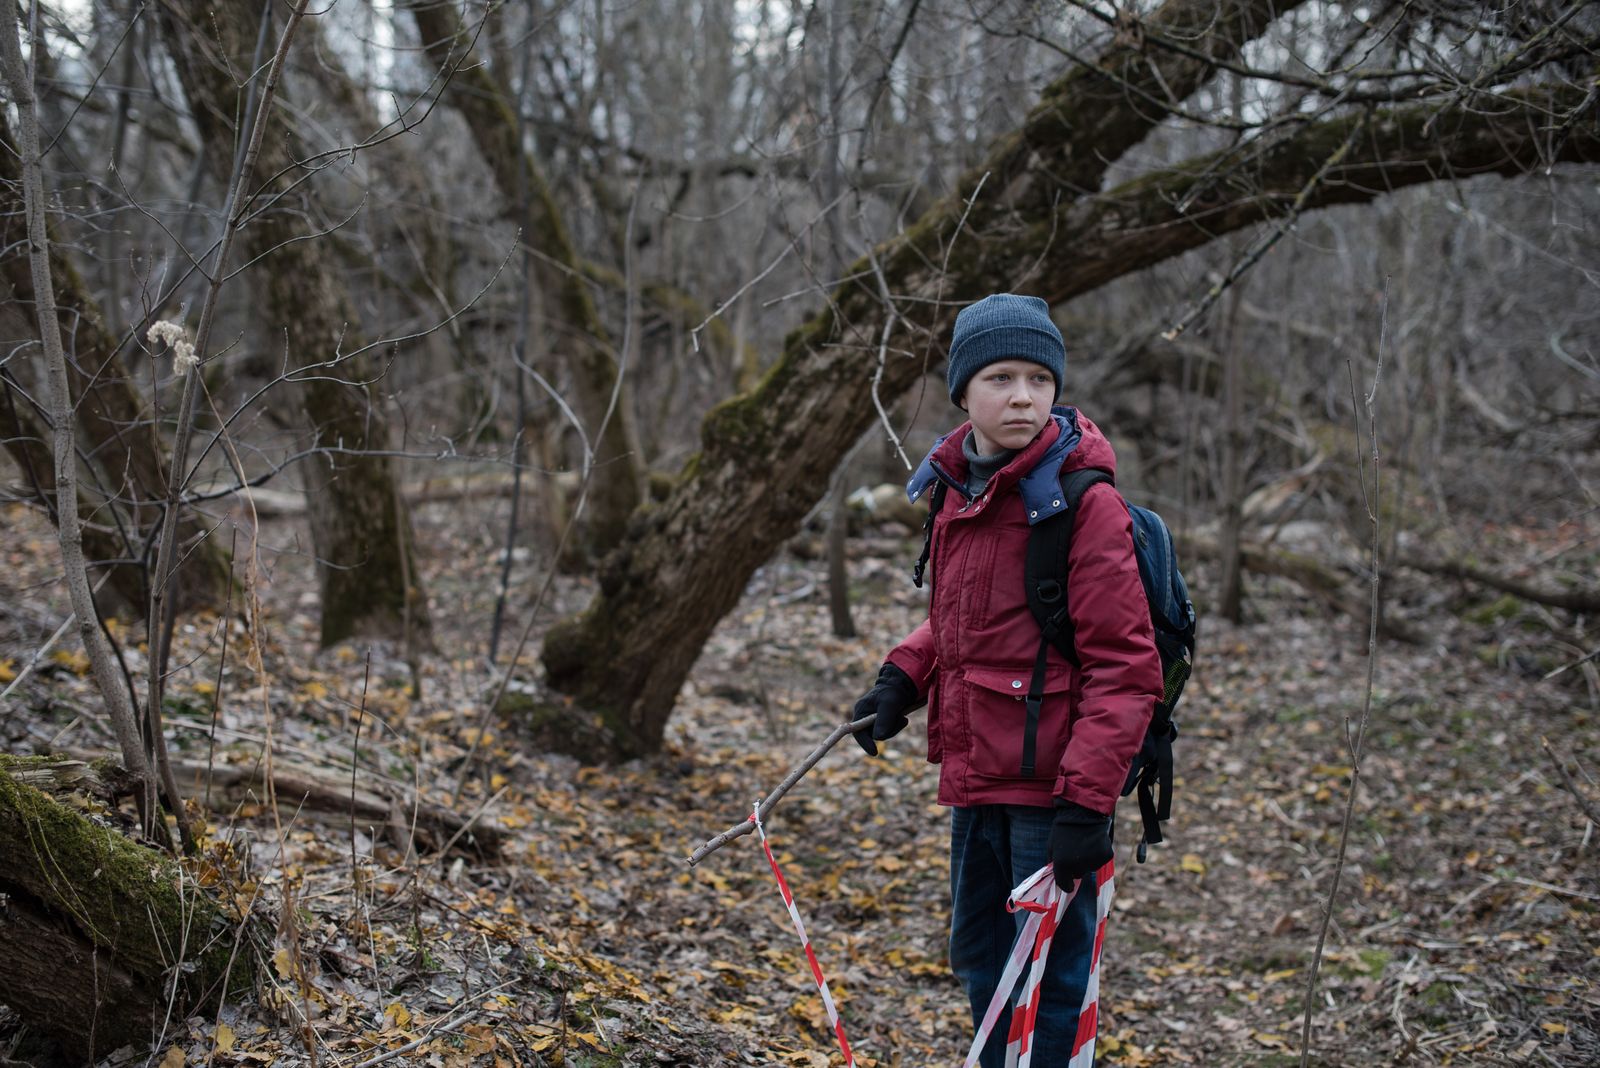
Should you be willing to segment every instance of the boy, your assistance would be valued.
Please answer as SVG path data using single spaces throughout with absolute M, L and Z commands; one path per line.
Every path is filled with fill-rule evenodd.
M 928 759 L 941 765 L 938 802 L 951 808 L 951 966 L 967 992 L 976 1027 L 990 1003 L 1023 916 L 1005 910 L 1010 890 L 1049 861 L 1063 891 L 1085 879 L 1051 944 L 1034 1035 L 1034 1066 L 1052 1068 L 1068 1064 L 1088 977 L 1097 921 L 1093 873 L 1112 858 L 1112 812 L 1162 689 L 1162 673 L 1135 558 L 1129 513 L 1112 485 L 1092 485 L 1079 502 L 1068 563 L 1067 593 L 1079 665 L 1049 648 L 1044 702 L 1035 722 L 1029 722 L 1024 700 L 1040 645 L 1040 628 L 1026 603 L 1024 565 L 1030 525 L 1063 507 L 1059 474 L 1087 466 L 1115 472 L 1112 448 L 1093 423 L 1072 407 L 1054 407 L 1063 389 L 1064 340 L 1039 298 L 996 293 L 962 310 L 955 321 L 947 373 L 950 398 L 970 419 L 936 443 L 907 486 L 914 502 L 941 480 L 949 487 L 930 534 L 933 583 L 928 619 L 889 654 L 872 689 L 855 704 L 855 718 L 873 714 L 875 723 L 855 736 L 869 755 L 907 725 L 907 712 L 928 702 Z M 1003 1066 L 1010 1010 L 997 1023 L 980 1057 L 983 1068 Z

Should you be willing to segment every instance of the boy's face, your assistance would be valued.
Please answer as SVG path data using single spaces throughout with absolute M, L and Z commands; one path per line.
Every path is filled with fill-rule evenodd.
M 1011 359 L 984 366 L 969 382 L 962 397 L 962 404 L 971 420 L 980 454 L 991 454 L 1002 449 L 1018 449 L 1028 444 L 1047 423 L 1056 394 L 1055 382 L 1052 375 L 1044 366 L 1030 361 Z

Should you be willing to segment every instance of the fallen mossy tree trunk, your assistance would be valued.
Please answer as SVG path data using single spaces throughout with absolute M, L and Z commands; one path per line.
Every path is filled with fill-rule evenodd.
M 190 1014 L 251 987 L 261 955 L 251 926 L 229 918 L 215 900 L 172 857 L 140 844 L 20 779 L 35 779 L 57 760 L 0 756 L 0 998 L 35 1031 L 54 1041 L 73 1063 L 89 1063 L 124 1045 L 148 1048 Z
M 1307 554 L 1246 543 L 1241 548 L 1243 566 L 1249 572 L 1280 577 L 1296 585 L 1307 595 L 1359 623 L 1365 623 L 1370 617 L 1370 604 L 1364 602 L 1350 575 Z M 1194 533 L 1176 535 L 1177 548 L 1182 558 L 1219 558 L 1220 550 L 1215 537 Z M 1413 627 L 1387 613 L 1379 618 L 1378 631 L 1381 636 L 1412 644 L 1423 644 L 1423 635 Z
M 438 804 L 422 800 L 409 788 L 363 770 L 354 782 L 348 772 L 313 768 L 280 761 L 274 763 L 269 787 L 266 768 L 256 761 L 240 764 L 173 761 L 174 776 L 197 798 L 211 798 L 213 791 L 264 802 L 271 795 L 290 812 L 310 810 L 347 818 L 370 832 L 386 831 L 395 846 L 405 852 L 417 846 L 436 851 L 459 851 L 489 858 L 497 855 L 506 838 L 505 830 L 486 818 L 487 805 L 465 815 Z M 132 792 L 131 777 L 108 755 L 80 753 L 72 757 L 33 760 L 10 768 L 13 779 L 51 794 L 74 793 L 87 794 L 109 804 Z
M 1500 575 L 1466 561 L 1455 559 L 1429 559 L 1415 555 L 1405 555 L 1397 561 L 1401 566 L 1437 576 L 1471 582 L 1512 596 L 1518 599 L 1578 613 L 1592 614 L 1600 612 L 1600 588 L 1581 588 L 1550 589 L 1538 587 L 1513 577 Z

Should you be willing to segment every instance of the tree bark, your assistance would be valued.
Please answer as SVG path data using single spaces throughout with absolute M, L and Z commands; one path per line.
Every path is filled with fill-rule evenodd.
M 1235 625 L 1242 623 L 1244 606 L 1242 552 L 1246 436 L 1242 396 L 1243 355 L 1239 347 L 1239 319 L 1245 279 L 1239 279 L 1228 292 L 1219 332 L 1223 346 L 1223 415 L 1221 491 L 1220 495 L 1221 527 L 1219 542 L 1219 576 L 1218 613 Z M 1235 121 L 1242 120 L 1244 79 L 1236 75 L 1230 78 L 1231 114 Z M 1236 261 L 1246 253 L 1246 243 L 1240 234 L 1234 234 L 1227 243 L 1227 260 Z
M 179 1021 L 230 993 L 245 990 L 258 958 L 250 931 L 238 931 L 208 894 L 171 858 L 138 844 L 17 779 L 48 759 L 0 757 L 0 855 L 6 858 L 0 877 L 0 1001 L 16 1010 L 29 1025 L 54 1039 L 76 1063 L 92 1063 L 124 1044 L 148 1048 L 172 1005 L 171 1021 Z
M 542 170 L 521 143 L 516 101 L 507 85 L 473 53 L 472 42 L 460 20 L 456 5 L 448 0 L 405 0 L 430 61 L 451 74 L 445 96 L 463 117 L 511 215 L 521 214 L 522 238 L 536 249 L 533 278 L 545 294 L 546 336 L 554 340 L 570 371 L 576 408 L 590 437 L 595 469 L 590 488 L 586 539 L 590 552 L 598 557 L 620 544 L 630 516 L 642 498 L 644 477 L 641 459 L 629 443 L 633 440 L 626 403 L 611 404 L 617 385 L 617 368 L 608 334 L 587 288 L 585 266 L 578 256 Z
M 351 300 L 323 242 L 315 239 L 316 208 L 302 191 L 285 192 L 304 172 L 290 152 L 297 136 L 282 108 L 272 111 L 256 173 L 276 176 L 249 207 L 262 212 L 241 231 L 247 260 L 270 256 L 261 309 L 275 333 L 281 329 L 290 368 L 312 370 L 299 379 L 299 394 L 311 445 L 328 450 L 302 466 L 321 595 L 321 643 L 325 646 L 359 635 L 425 643 L 431 627 L 415 560 L 410 516 L 401 509 L 391 459 L 374 453 L 388 446 L 387 418 L 366 384 L 371 361 L 341 358 L 338 353 L 359 349 Z M 161 7 L 161 27 L 203 139 L 206 163 L 225 186 L 235 157 L 235 115 L 245 113 L 245 89 L 234 82 L 232 71 L 249 71 L 262 6 L 240 3 L 220 5 L 203 0 L 181 0 Z M 265 198 L 287 193 L 264 211 Z
M 1111 159 L 1135 141 L 1131 128 L 1155 119 L 1110 100 L 1087 120 L 1122 137 L 1086 144 L 1065 117 L 1085 114 L 1064 87 L 1087 75 L 1074 74 L 1047 92 L 1048 107 L 1063 118 L 1054 125 L 1033 120 L 958 188 L 975 203 L 949 198 L 875 255 L 897 303 L 889 351 L 912 353 L 888 359 L 878 391 L 887 402 L 933 366 L 959 301 L 1035 279 L 1030 289 L 1056 304 L 1252 223 L 1269 221 L 1297 198 L 1303 209 L 1367 201 L 1390 190 L 1450 176 L 1514 174 L 1557 161 L 1600 161 L 1600 137 L 1592 123 L 1573 123 L 1552 145 L 1553 119 L 1572 114 L 1584 99 L 1582 89 L 1533 87 L 1479 100 L 1474 108 L 1444 112 L 1431 103 L 1307 124 L 1237 165 L 1223 152 L 1135 179 L 1102 195 L 1054 202 L 1061 181 L 1053 161 L 1082 173 L 1085 156 Z M 754 391 L 713 408 L 702 425 L 703 451 L 689 463 L 670 499 L 636 514 L 637 532 L 600 572 L 600 592 L 585 612 L 552 628 L 543 650 L 549 682 L 601 717 L 622 756 L 656 751 L 679 688 L 716 621 L 737 602 L 746 581 L 824 492 L 832 466 L 875 418 L 869 383 L 889 312 L 866 287 L 846 283 L 822 313 L 787 338 L 784 355 Z M 1172 89 L 1179 98 L 1206 73 L 1202 68 Z M 848 275 L 873 278 L 871 265 L 861 262 Z M 1325 168 L 1329 158 L 1349 142 L 1339 167 Z M 1351 123 L 1369 124 L 1352 142 Z M 1028 154 L 1015 147 L 1032 137 Z
M 841 12 L 841 0 L 825 0 L 823 31 L 826 39 L 820 84 L 814 88 L 817 98 L 813 106 L 820 124 L 817 149 L 820 156 L 813 181 L 822 204 L 833 205 L 825 217 L 826 241 L 819 257 L 822 278 L 837 278 L 845 263 L 846 244 L 840 219 L 843 208 L 839 202 L 845 187 L 841 147 L 841 99 L 845 90 L 843 67 L 843 31 L 847 15 Z M 847 561 L 847 477 L 854 449 L 845 454 L 833 475 L 834 489 L 830 503 L 826 538 L 828 599 L 833 636 L 852 639 L 857 633 L 852 614 Z M 807 42 L 806 51 L 814 50 Z
M 146 533 L 160 521 L 159 503 L 166 493 L 169 460 L 152 412 L 132 380 L 124 347 L 109 333 L 100 309 L 54 233 L 50 235 L 50 261 L 57 316 L 63 338 L 79 444 L 90 486 L 80 486 L 84 515 L 110 509 L 99 517 L 101 525 L 119 527 L 118 535 L 85 531 L 90 559 L 128 561 L 115 565 L 109 586 L 121 606 L 139 615 L 150 596 L 143 556 Z M 221 606 L 231 577 L 227 555 L 220 545 L 207 540 L 206 528 L 192 514 L 183 518 L 177 531 L 192 573 L 183 590 L 183 607 Z M 38 328 L 28 314 L 34 303 L 34 288 L 26 256 L 0 256 L 0 336 L 7 338 L 37 337 Z M 4 115 L 0 113 L 0 245 L 11 247 L 22 235 L 15 231 L 24 216 L 19 158 Z M 55 481 L 49 461 L 31 466 L 38 476 L 29 486 L 54 518 Z M 16 396 L 17 414 L 7 413 L 8 437 L 33 421 L 31 406 Z M 8 448 L 21 465 L 26 444 L 7 441 Z

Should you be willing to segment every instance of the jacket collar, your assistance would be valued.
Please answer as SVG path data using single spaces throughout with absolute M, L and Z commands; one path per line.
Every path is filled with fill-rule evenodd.
M 1060 474 L 1063 464 L 1082 439 L 1076 408 L 1058 405 L 1051 410 L 1056 432 L 1053 442 L 1040 444 L 1049 431 L 1043 431 L 1033 444 L 1024 448 L 990 483 L 997 491 L 1015 482 L 1021 492 L 1031 526 L 1058 512 L 1065 506 L 1060 489 Z M 965 460 L 961 452 L 961 443 L 972 429 L 969 421 L 937 440 L 907 484 L 907 498 L 914 504 L 941 480 L 960 493 L 965 485 Z

